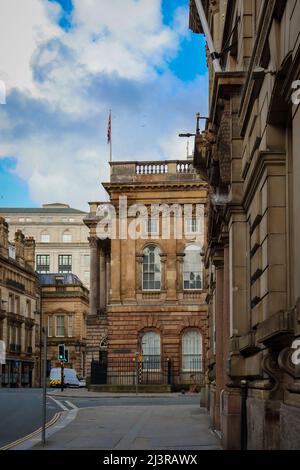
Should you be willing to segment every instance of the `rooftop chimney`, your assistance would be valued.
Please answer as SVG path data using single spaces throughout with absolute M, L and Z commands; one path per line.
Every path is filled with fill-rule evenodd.
M 4 218 L 2 217 L 0 217 L 0 254 L 6 258 L 8 257 L 8 225 Z
M 27 237 L 25 240 L 24 251 L 24 255 L 25 263 L 33 270 L 35 270 L 35 241 L 33 237 Z
M 25 245 L 25 237 L 21 230 L 17 230 L 17 231 L 15 234 L 15 243 L 16 257 L 16 261 L 23 266 L 25 265 L 24 253 Z

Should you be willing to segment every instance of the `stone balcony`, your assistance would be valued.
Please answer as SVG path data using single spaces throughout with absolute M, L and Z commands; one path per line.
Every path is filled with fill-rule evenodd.
M 191 161 L 185 160 L 167 160 L 165 161 L 145 161 L 139 162 L 135 161 L 119 162 L 110 162 L 111 174 L 110 183 L 127 183 L 168 182 L 201 181 L 200 177 L 196 172 Z

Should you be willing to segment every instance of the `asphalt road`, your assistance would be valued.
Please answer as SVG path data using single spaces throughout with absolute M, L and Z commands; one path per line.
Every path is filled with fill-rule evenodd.
M 37 430 L 42 424 L 42 389 L 0 389 L 0 448 Z M 59 411 L 63 411 L 61 409 L 52 399 L 48 398 L 47 401 L 47 422 Z

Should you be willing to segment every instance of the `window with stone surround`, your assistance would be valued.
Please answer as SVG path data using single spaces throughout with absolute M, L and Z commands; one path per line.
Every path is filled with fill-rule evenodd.
M 53 335 L 53 331 L 52 327 L 53 323 L 53 319 L 52 316 L 49 315 L 48 318 L 48 337 L 52 337 Z
M 73 335 L 73 316 L 69 315 L 68 318 L 68 337 L 72 337 Z
M 68 230 L 67 230 L 63 233 L 62 238 L 63 243 L 72 243 L 72 233 Z
M 31 318 L 31 302 L 30 300 L 26 300 L 26 316 L 27 318 Z
M 142 286 L 143 284 L 143 290 L 161 290 L 161 267 L 160 250 L 157 246 L 153 245 L 149 245 L 144 249 L 143 256 L 143 281 Z
M 41 240 L 40 238 L 41 243 L 50 243 L 50 235 L 47 231 L 43 231 L 41 234 Z
M 50 255 L 37 255 L 36 258 L 36 271 L 41 274 L 45 274 L 49 272 L 50 270 Z
M 142 335 L 141 346 L 143 361 L 144 366 L 148 369 L 156 369 L 160 367 L 161 353 L 161 343 L 160 334 L 156 332 L 152 331 L 151 332 L 147 332 Z
M 56 337 L 64 337 L 65 335 L 65 316 L 63 315 L 57 315 L 56 318 Z
M 192 371 L 196 372 L 198 371 L 202 371 L 202 337 L 201 333 L 197 330 L 188 330 L 183 333 L 182 338 L 182 371 Z
M 184 253 L 183 282 L 183 288 L 186 290 L 202 290 L 202 269 L 201 248 L 197 245 L 188 245 L 185 249 Z
M 59 272 L 60 274 L 65 273 L 71 273 L 72 271 L 72 255 L 59 255 L 58 260 L 58 264 Z

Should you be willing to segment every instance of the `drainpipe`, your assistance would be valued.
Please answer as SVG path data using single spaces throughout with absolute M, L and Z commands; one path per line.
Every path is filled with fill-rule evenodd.
M 241 396 L 241 422 L 240 420 L 241 428 L 241 440 L 240 444 L 241 450 L 247 450 L 247 403 L 248 389 L 248 385 L 246 380 L 241 380 L 241 388 L 240 392 Z
M 202 2 L 202 0 L 194 0 L 197 8 L 198 13 L 201 23 L 203 31 L 206 37 L 207 42 L 215 72 L 217 73 L 222 71 L 220 63 L 218 54 L 215 49 L 210 30 L 206 17 Z

